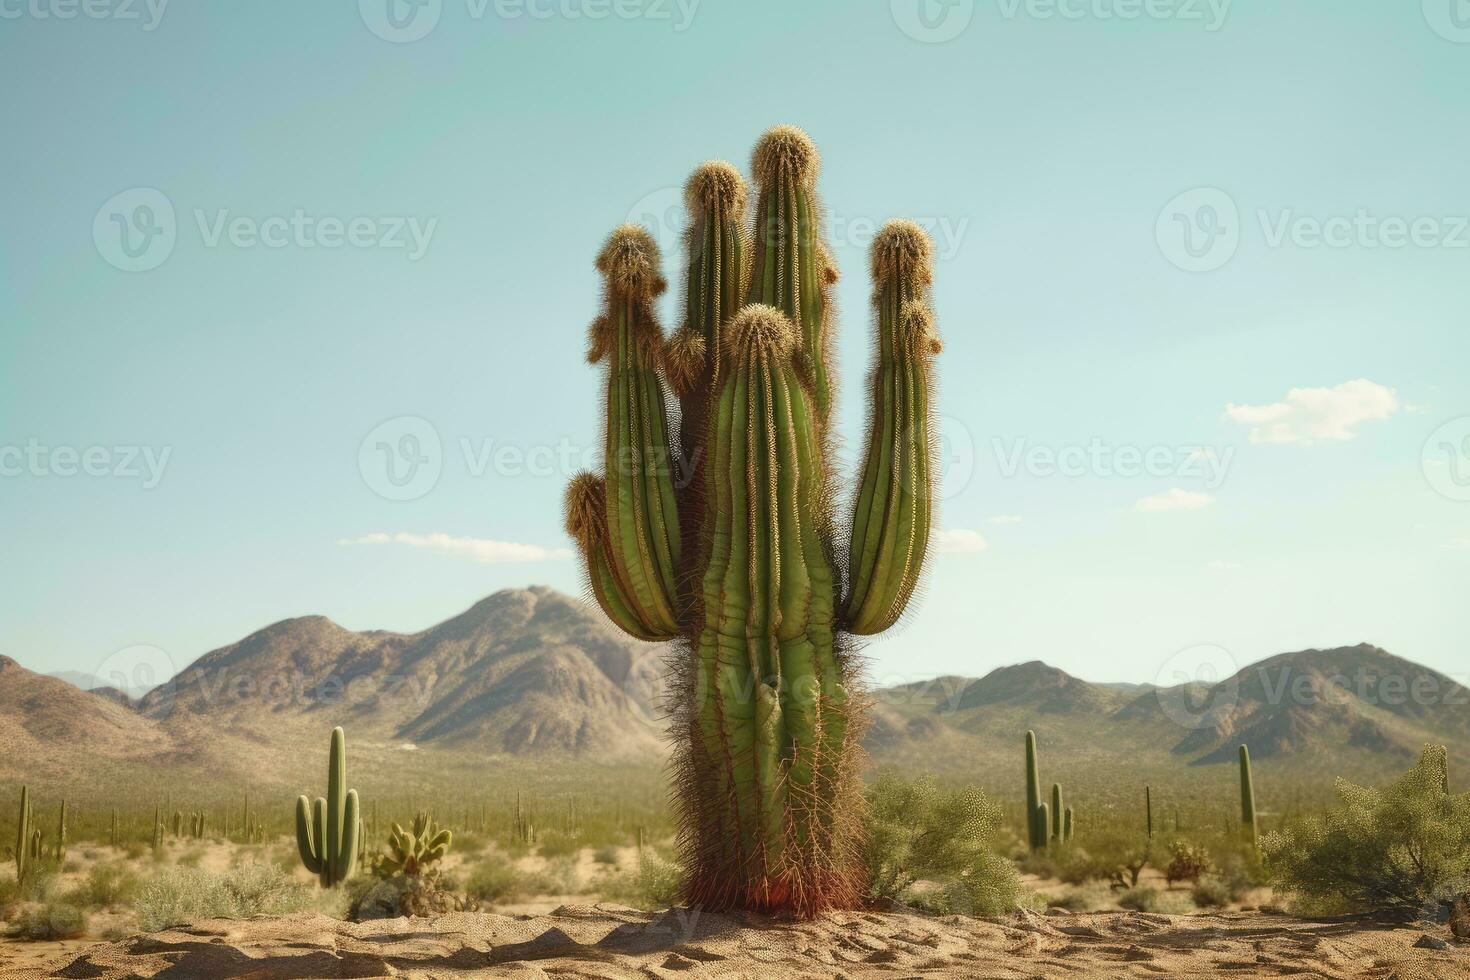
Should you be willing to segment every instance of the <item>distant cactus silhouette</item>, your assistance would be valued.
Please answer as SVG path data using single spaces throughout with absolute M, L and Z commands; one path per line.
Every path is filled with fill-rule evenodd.
M 931 360 L 940 348 L 929 304 L 932 246 L 926 233 L 909 222 L 889 222 L 876 237 L 871 253 L 877 326 L 865 459 L 859 476 L 845 563 L 838 560 L 832 452 L 831 289 L 838 272 L 819 234 L 818 153 L 808 136 L 792 126 L 777 126 L 762 136 L 752 156 L 757 195 L 752 236 L 745 229 L 746 184 L 732 165 L 716 161 L 699 166 L 685 188 L 690 217 L 683 327 L 665 344 L 655 317 L 654 300 L 665 288 L 656 243 L 641 227 L 625 226 L 611 234 L 596 261 L 604 280 L 604 309 L 591 328 L 590 361 L 606 366 L 604 475 L 579 474 L 568 487 L 567 526 L 581 550 L 592 594 L 613 622 L 637 639 L 685 642 L 677 666 L 677 799 L 688 902 L 715 909 L 744 908 L 807 915 L 861 903 L 865 879 L 858 766 L 863 704 L 845 634 L 871 635 L 889 628 L 909 605 L 928 552 L 934 497 Z M 679 403 L 677 436 L 670 431 L 665 382 Z

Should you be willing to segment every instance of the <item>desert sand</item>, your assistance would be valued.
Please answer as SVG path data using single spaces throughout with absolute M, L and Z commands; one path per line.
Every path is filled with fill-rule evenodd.
M 1376 978 L 1382 980 L 1462 980 L 1470 975 L 1470 949 L 1423 947 L 1425 930 L 1352 920 L 1310 921 L 1252 913 L 1181 917 L 1136 913 L 1018 915 L 1002 919 L 928 918 L 906 913 L 843 913 L 802 925 L 675 910 L 650 914 L 615 905 L 566 906 L 539 917 L 462 913 L 437 918 L 350 924 L 315 915 L 245 921 L 218 920 L 53 955 L 44 962 L 0 967 L 4 980 L 40 978 L 250 978 L 254 980 L 377 977 L 639 978 L 662 977 L 781 978 L 983 978 L 1264 977 Z

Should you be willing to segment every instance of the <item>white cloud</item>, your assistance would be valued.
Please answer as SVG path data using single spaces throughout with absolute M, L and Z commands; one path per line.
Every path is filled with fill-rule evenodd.
M 1020 515 L 998 515 L 990 518 L 988 522 L 993 525 L 1013 525 L 1022 523 L 1023 519 Z
M 1211 505 L 1215 498 L 1206 493 L 1189 491 L 1179 488 L 1174 488 L 1141 499 L 1136 502 L 1134 509 L 1143 512 L 1157 512 L 1181 510 L 1195 510 Z
M 571 557 L 571 550 L 546 548 L 542 546 L 480 538 L 456 537 L 441 533 L 417 534 L 402 532 L 394 534 L 375 532 L 356 538 L 338 540 L 338 545 L 374 545 L 397 544 L 429 550 L 486 563 L 507 563 L 563 560 Z
M 943 553 L 976 553 L 986 550 L 988 544 L 979 532 L 971 529 L 944 529 L 939 532 L 938 541 L 938 550 Z
M 1249 437 L 1252 443 L 1310 444 L 1318 440 L 1345 441 L 1356 437 L 1355 427 L 1366 421 L 1386 419 L 1400 408 L 1395 390 L 1361 378 L 1329 388 L 1292 388 L 1281 402 L 1263 405 L 1245 405 L 1227 404 L 1224 415 L 1229 419 L 1251 426 Z

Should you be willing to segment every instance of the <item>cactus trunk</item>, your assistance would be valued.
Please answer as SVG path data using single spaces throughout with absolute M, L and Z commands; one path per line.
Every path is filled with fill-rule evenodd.
M 19 806 L 17 836 L 14 850 L 17 881 L 24 882 L 29 869 L 29 855 L 32 830 L 31 825 L 31 807 L 28 787 L 22 786 Z
M 741 908 L 805 915 L 858 904 L 864 888 L 857 742 L 862 728 L 861 700 L 843 635 L 878 633 L 903 614 L 925 561 L 932 505 L 930 360 L 938 348 L 927 304 L 930 245 L 917 226 L 894 222 L 874 242 L 874 298 L 878 335 L 866 459 L 846 567 L 838 562 L 829 449 L 833 383 L 828 355 L 830 290 L 837 273 L 818 234 L 817 151 L 801 131 L 780 126 L 763 136 L 752 159 L 758 186 L 754 236 L 744 232 L 745 184 L 729 163 L 704 163 L 686 186 L 690 220 L 683 326 L 665 345 L 651 307 L 663 285 L 656 245 L 640 228 L 623 227 L 611 236 L 596 262 L 605 282 L 603 311 L 593 325 L 589 359 L 606 367 L 604 475 L 580 474 L 569 486 L 567 526 L 581 549 L 591 593 L 613 622 L 641 640 L 681 640 L 675 717 L 680 844 L 687 873 L 685 900 L 715 909 Z M 665 422 L 664 382 L 678 398 L 680 424 L 674 444 Z M 534 833 L 517 805 L 518 835 Z
M 1239 751 L 1240 804 L 1241 810 L 1241 831 L 1243 839 L 1253 848 L 1258 845 L 1258 831 L 1256 807 L 1250 756 L 1247 745 L 1240 745 Z
M 1048 836 L 1046 824 L 1039 821 L 1042 797 L 1037 740 L 1034 731 L 1027 731 L 1025 739 L 1026 789 L 1026 815 L 1029 846 L 1033 851 L 1045 848 Z

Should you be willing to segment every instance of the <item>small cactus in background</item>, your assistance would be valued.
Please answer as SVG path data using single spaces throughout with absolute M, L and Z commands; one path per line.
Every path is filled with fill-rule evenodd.
M 389 852 L 379 862 L 379 873 L 388 875 L 399 874 L 411 877 L 421 875 L 432 865 L 446 856 L 452 844 L 452 831 L 439 829 L 428 812 L 420 812 L 415 818 L 411 830 L 407 831 L 398 824 L 394 823 L 388 840 Z
M 1146 820 L 1146 834 L 1148 839 L 1152 840 L 1154 836 L 1154 825 L 1151 786 L 1145 785 L 1145 792 Z
M 864 892 L 863 799 L 857 782 L 863 714 L 856 665 L 842 636 L 879 634 L 904 614 L 927 557 L 934 499 L 932 361 L 939 348 L 929 304 L 932 244 L 921 228 L 893 221 L 878 234 L 872 250 L 877 355 L 869 383 L 870 424 L 846 549 L 839 546 L 834 508 L 830 291 L 838 273 L 819 232 L 818 153 L 806 133 L 781 125 L 764 134 L 752 155 L 757 194 L 752 236 L 745 222 L 747 186 L 733 165 L 713 161 L 698 168 L 685 188 L 690 220 L 683 327 L 665 343 L 653 307 L 664 286 L 656 243 L 643 229 L 628 225 L 612 233 L 596 262 L 605 284 L 603 309 L 591 329 L 590 361 L 605 365 L 604 475 L 578 474 L 567 490 L 567 527 L 581 551 L 591 593 L 612 621 L 637 639 L 684 642 L 677 673 L 675 773 L 688 903 L 712 909 L 757 909 L 808 917 L 829 908 L 856 908 Z M 679 401 L 679 432 L 671 434 L 665 382 Z
M 1027 731 L 1025 737 L 1026 799 L 1026 817 L 1029 843 L 1032 850 L 1039 850 L 1046 846 L 1046 835 L 1038 826 L 1038 813 L 1042 803 L 1037 741 L 1034 731 Z
M 1067 843 L 1071 842 L 1073 838 L 1075 830 L 1074 812 L 1072 807 L 1068 806 L 1065 811 L 1063 840 Z
M 31 807 L 29 790 L 27 786 L 22 786 L 19 806 L 17 836 L 14 851 L 17 881 L 24 882 L 28 873 L 32 831 L 31 822 Z
M 1060 844 L 1065 842 L 1065 821 L 1066 811 L 1063 800 L 1063 790 L 1061 784 L 1053 784 L 1052 788 L 1050 813 L 1051 821 L 1051 841 Z
M 64 800 L 60 803 L 57 837 L 54 852 L 55 858 L 58 864 L 64 862 L 66 855 L 68 828 L 68 803 Z
M 155 806 L 155 815 L 152 838 L 152 848 L 155 854 L 161 852 L 164 844 L 164 823 L 162 813 L 162 809 L 157 803 Z
M 1242 837 L 1253 848 L 1257 847 L 1259 839 L 1256 806 L 1250 757 L 1247 745 L 1240 745 L 1239 750 L 1241 826 Z
M 347 788 L 345 733 L 340 726 L 332 731 L 329 754 L 327 799 L 317 798 L 314 804 L 304 795 L 298 798 L 296 810 L 296 834 L 299 852 L 306 870 L 318 876 L 323 888 L 334 888 L 346 881 L 355 872 L 358 855 L 357 839 L 361 822 L 359 815 L 360 805 L 357 790 Z

